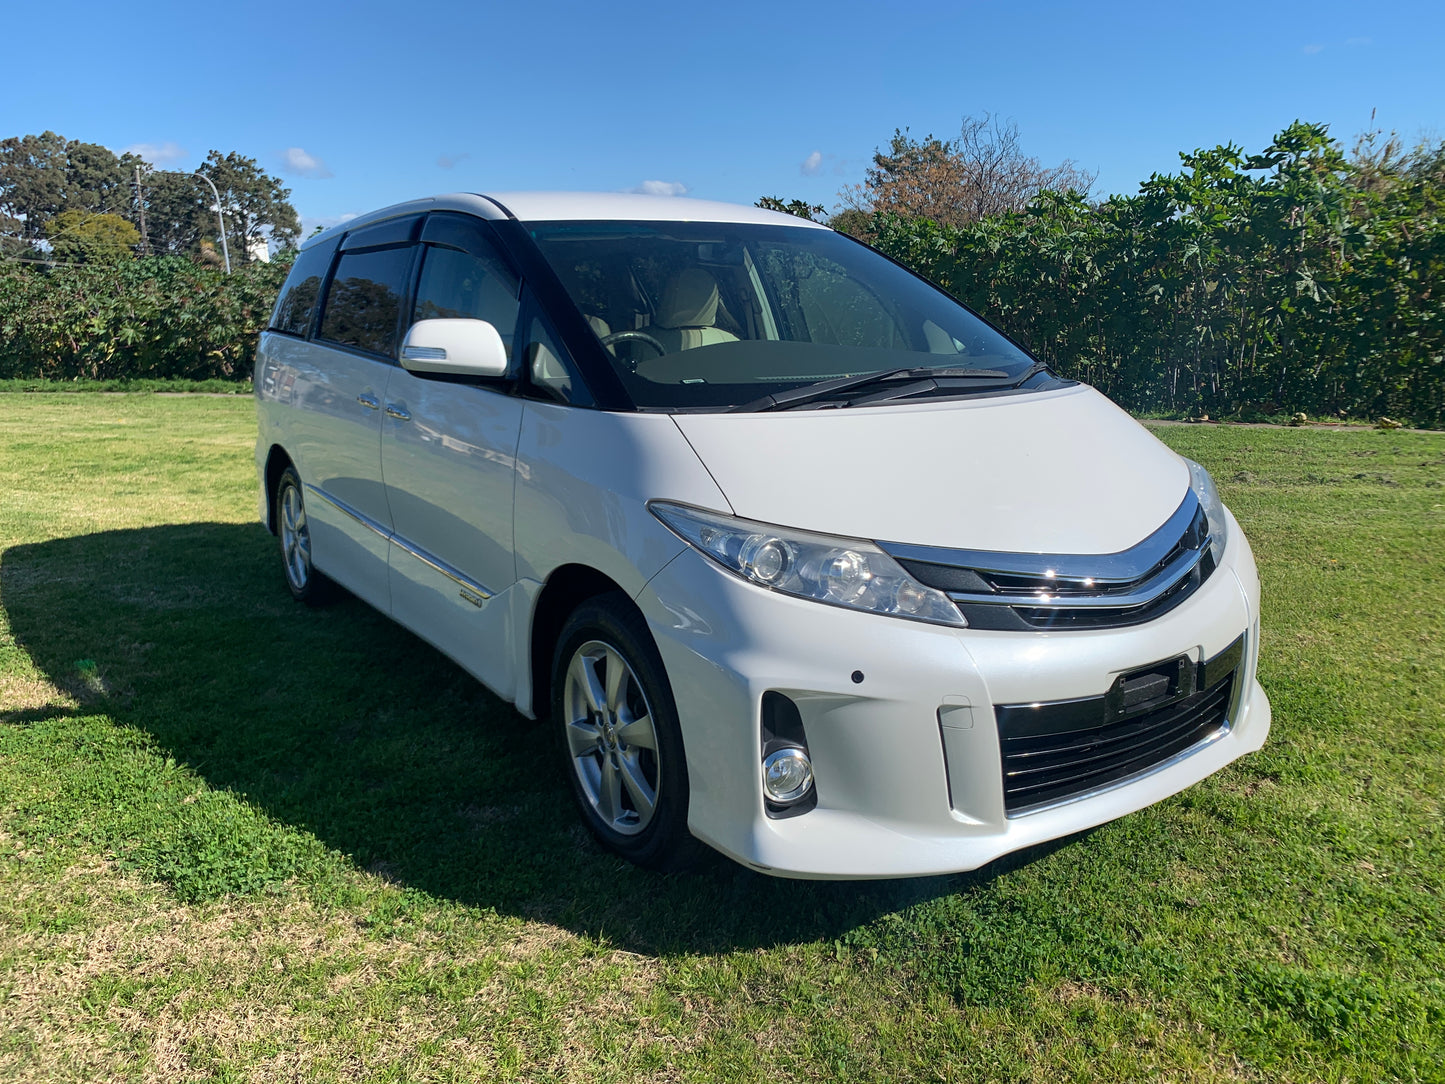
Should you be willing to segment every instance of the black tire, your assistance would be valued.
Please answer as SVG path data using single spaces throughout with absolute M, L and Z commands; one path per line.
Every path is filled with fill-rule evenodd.
M 309 526 L 305 509 L 304 489 L 295 467 L 287 466 L 278 482 L 273 503 L 273 520 L 280 545 L 285 581 L 294 599 L 314 607 L 324 605 L 336 597 L 335 583 L 312 565 Z
M 693 868 L 708 852 L 687 830 L 688 780 L 684 750 L 674 699 L 659 653 L 641 617 L 625 595 L 614 593 L 587 600 L 574 611 L 562 630 L 553 656 L 551 719 L 566 774 L 583 821 L 602 845 L 637 865 L 661 872 Z M 626 666 L 615 686 L 617 704 L 606 705 L 608 680 L 618 659 Z M 570 676 L 574 663 L 597 680 L 590 698 L 582 676 Z M 649 811 L 646 800 L 649 789 L 654 800 Z M 651 726 L 642 728 L 641 710 Z

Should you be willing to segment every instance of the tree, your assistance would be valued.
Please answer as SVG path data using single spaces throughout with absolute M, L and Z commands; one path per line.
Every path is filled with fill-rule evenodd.
M 66 139 L 54 132 L 46 130 L 43 134 L 8 138 L 0 142 L 0 209 L 16 223 L 19 236 L 28 240 L 43 237 L 45 222 L 64 207 L 67 183 L 66 166 Z
M 119 215 L 92 212 L 72 207 L 49 220 L 47 237 L 54 259 L 59 262 L 113 264 L 132 258 L 134 249 L 140 242 L 140 234 L 131 223 Z
M 785 202 L 780 197 L 766 196 L 756 200 L 755 206 L 760 208 L 788 214 L 811 221 L 821 221 L 826 209 L 823 205 L 806 203 L 806 201 L 795 199 Z
M 1151 176 L 1135 194 L 1091 204 L 1079 193 L 1041 192 L 1023 211 L 993 215 L 960 227 L 888 213 L 873 217 L 874 244 L 986 315 L 1062 374 L 1087 380 L 1129 409 L 1211 415 L 1386 415 L 1434 426 L 1445 424 L 1445 182 L 1445 143 L 1426 144 L 1404 153 L 1397 142 L 1366 138 L 1351 159 L 1321 125 L 1295 122 L 1254 155 L 1230 144 L 1183 154 L 1178 173 Z
M 252 238 L 267 237 L 283 247 L 293 247 L 300 232 L 299 216 L 289 201 L 290 190 L 258 167 L 256 160 L 232 152 L 223 156 L 213 149 L 199 171 L 208 176 L 219 190 L 227 222 L 228 235 L 233 261 L 239 251 L 241 262 L 249 261 L 249 242 Z
M 874 236 L 872 214 L 863 210 L 849 207 L 839 211 L 827 219 L 827 224 L 834 230 L 862 240 L 867 240 Z
M 132 198 L 130 179 L 141 159 L 129 154 L 119 157 L 101 145 L 69 140 L 49 130 L 41 134 L 10 138 L 0 141 L 0 211 L 10 224 L 8 232 L 29 242 L 46 236 L 50 220 L 68 208 L 113 215 L 130 210 Z
M 908 129 L 896 129 L 887 153 L 876 151 L 862 185 L 848 186 L 839 194 L 845 210 L 898 215 L 905 218 L 927 218 L 942 225 L 960 227 L 994 215 L 1023 210 L 1042 191 L 1077 191 L 1086 196 L 1096 177 L 1067 160 L 1051 168 L 1023 152 L 1017 125 L 985 113 L 963 118 L 959 136 L 947 142 L 930 134 L 921 141 L 908 135 Z
M 134 171 L 137 166 L 145 166 L 144 160 L 131 152 L 118 156 L 104 146 L 73 140 L 66 144 L 66 205 L 110 215 L 134 214 Z
M 227 229 L 227 243 L 233 264 L 248 262 L 248 240 L 265 236 L 283 247 L 293 247 L 300 232 L 299 216 L 289 202 L 290 190 L 259 168 L 254 158 L 212 150 L 198 171 L 210 179 L 219 192 Z M 195 256 L 202 252 L 204 242 L 219 243 L 214 202 L 209 186 L 196 177 L 180 173 L 152 172 L 146 183 L 148 227 L 152 246 L 159 252 Z

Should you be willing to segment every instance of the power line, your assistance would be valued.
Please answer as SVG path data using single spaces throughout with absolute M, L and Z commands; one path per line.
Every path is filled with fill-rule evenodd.
M 54 261 L 41 258 L 29 258 L 0 255 L 0 261 L 7 262 L 45 264 L 52 267 L 71 267 L 98 266 L 94 264 L 89 265 L 78 263 Z

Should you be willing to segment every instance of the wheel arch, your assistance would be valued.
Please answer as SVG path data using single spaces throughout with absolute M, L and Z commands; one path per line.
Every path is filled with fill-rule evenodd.
M 272 445 L 268 453 L 264 473 L 266 504 L 265 525 L 274 536 L 277 532 L 277 525 L 275 521 L 275 498 L 280 479 L 286 468 L 295 466 L 289 456 L 280 445 Z
M 531 714 L 537 718 L 544 718 L 549 714 L 551 705 L 551 666 L 558 639 L 569 617 L 576 608 L 588 600 L 602 595 L 617 594 L 641 617 L 641 611 L 622 587 L 607 575 L 588 565 L 568 564 L 555 569 L 548 577 L 533 607 L 530 635 L 529 661 L 530 665 Z

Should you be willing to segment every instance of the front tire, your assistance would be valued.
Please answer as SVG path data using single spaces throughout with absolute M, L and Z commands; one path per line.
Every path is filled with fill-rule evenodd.
M 585 824 L 604 846 L 638 865 L 657 870 L 677 870 L 693 866 L 706 851 L 687 829 L 688 791 L 687 769 L 675 704 L 660 656 L 641 618 L 624 595 L 610 594 L 586 601 L 571 615 L 559 638 L 552 669 L 552 714 L 572 791 Z
M 287 466 L 278 482 L 275 496 L 274 517 L 288 589 L 296 600 L 311 606 L 323 605 L 334 597 L 334 583 L 312 566 L 312 546 L 302 484 L 294 467 Z

